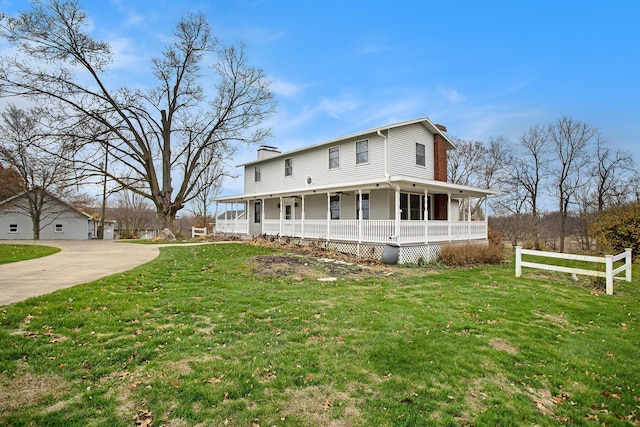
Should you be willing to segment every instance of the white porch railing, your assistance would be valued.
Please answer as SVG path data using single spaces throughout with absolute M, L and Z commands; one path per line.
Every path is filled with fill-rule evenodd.
M 439 221 L 435 220 L 425 221 L 401 220 L 399 230 L 396 230 L 396 221 L 392 220 L 302 220 L 298 219 L 294 220 L 264 219 L 262 223 L 262 233 L 269 235 L 276 235 L 292 237 L 375 243 L 382 243 L 393 242 L 405 244 L 480 239 L 487 239 L 487 223 L 483 221 Z M 218 220 L 217 227 L 218 231 L 244 234 L 248 234 L 249 225 L 246 219 L 238 220 Z
M 240 234 L 249 234 L 249 224 L 247 219 L 237 219 L 239 220 L 231 219 L 218 219 L 216 223 L 216 232 L 222 232 Z

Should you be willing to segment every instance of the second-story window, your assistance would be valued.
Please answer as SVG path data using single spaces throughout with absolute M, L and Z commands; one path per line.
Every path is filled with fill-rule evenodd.
M 425 145 L 420 143 L 416 143 L 416 165 L 421 166 L 425 166 L 426 161 L 425 163 L 426 158 L 425 153 Z
M 284 161 L 284 173 L 285 177 L 292 176 L 293 174 L 293 169 L 292 158 L 286 158 Z
M 336 169 L 340 167 L 340 148 L 338 147 L 331 147 L 333 148 L 329 148 L 329 169 Z
M 369 162 L 369 155 L 368 140 L 365 140 L 356 142 L 356 164 L 364 164 Z
M 261 180 L 261 166 L 255 166 L 254 175 L 254 181 L 256 182 L 260 182 Z

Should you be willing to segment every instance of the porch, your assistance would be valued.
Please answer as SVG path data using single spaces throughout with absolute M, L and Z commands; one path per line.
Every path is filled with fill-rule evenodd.
M 414 220 L 322 220 L 318 219 L 308 220 L 292 220 L 264 219 L 262 225 L 262 233 L 268 235 L 306 239 L 353 242 L 360 243 L 384 243 L 413 244 L 437 242 L 447 242 L 486 239 L 487 235 L 487 220 L 479 221 Z M 237 219 L 218 219 L 215 231 L 238 234 L 249 234 L 250 222 L 245 218 Z

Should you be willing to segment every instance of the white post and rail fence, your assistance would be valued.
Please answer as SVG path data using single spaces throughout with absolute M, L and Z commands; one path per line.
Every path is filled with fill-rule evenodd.
M 200 236 L 206 237 L 207 235 L 207 228 L 205 227 L 202 228 L 192 227 L 192 238 L 198 237 L 202 237 Z
M 624 280 L 628 282 L 632 281 L 632 249 L 625 249 L 625 251 L 617 255 L 606 255 L 602 257 L 560 253 L 524 249 L 520 246 L 516 246 L 515 277 L 521 277 L 523 267 L 561 272 L 572 273 L 578 275 L 583 275 L 599 277 L 605 277 L 606 281 L 606 294 L 613 295 L 613 285 L 614 279 Z M 605 271 L 592 270 L 523 261 L 521 255 L 528 255 L 551 258 L 580 261 L 605 264 Z M 624 264 L 619 267 L 614 269 L 614 263 L 624 260 Z M 624 277 L 618 275 L 623 272 L 626 273 Z

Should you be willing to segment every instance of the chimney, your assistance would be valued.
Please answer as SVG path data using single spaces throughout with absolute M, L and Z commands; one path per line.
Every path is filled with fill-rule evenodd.
M 258 158 L 258 160 L 262 160 L 277 156 L 278 155 L 282 153 L 277 149 L 278 148 L 273 146 L 261 145 L 258 150 L 257 152 Z
M 447 182 L 447 155 L 446 151 L 447 149 L 446 142 L 442 135 L 435 133 L 434 136 L 434 180 L 445 182 Z M 444 133 L 447 130 L 445 126 L 439 124 L 435 124 L 436 128 Z

